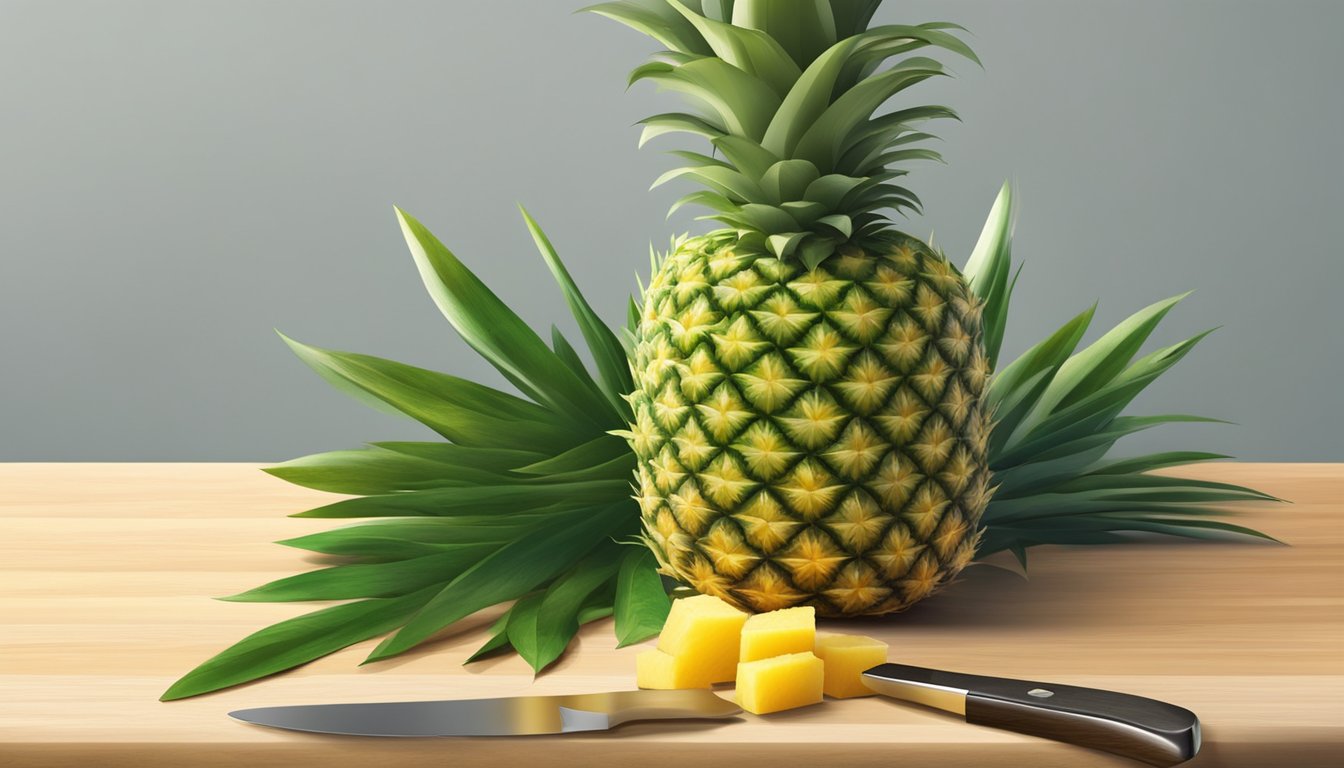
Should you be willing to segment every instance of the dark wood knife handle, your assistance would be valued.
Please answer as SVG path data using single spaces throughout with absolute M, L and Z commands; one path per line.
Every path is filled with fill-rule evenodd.
M 1193 758 L 1200 748 L 1200 723 L 1192 711 L 1166 702 L 1118 692 L 1080 687 L 905 667 L 900 673 L 891 668 L 905 665 L 884 665 L 878 669 L 904 677 L 909 673 L 933 685 L 966 690 L 965 710 L 966 722 L 1010 730 L 1117 754 L 1158 766 L 1172 766 Z

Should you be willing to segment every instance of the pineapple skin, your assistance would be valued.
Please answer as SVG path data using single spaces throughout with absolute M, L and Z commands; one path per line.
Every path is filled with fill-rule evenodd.
M 934 593 L 974 558 L 980 519 L 992 492 L 986 455 L 990 421 L 983 398 L 990 373 L 981 338 L 980 307 L 956 268 L 920 240 L 892 231 L 859 247 L 850 243 L 810 272 L 796 259 L 780 260 L 740 246 L 734 231 L 684 239 L 665 258 L 645 290 L 631 360 L 636 390 L 630 396 L 634 419 L 627 437 L 638 459 L 635 480 L 646 542 L 657 556 L 663 573 L 741 608 L 758 612 L 810 604 L 820 616 L 874 615 L 899 611 Z

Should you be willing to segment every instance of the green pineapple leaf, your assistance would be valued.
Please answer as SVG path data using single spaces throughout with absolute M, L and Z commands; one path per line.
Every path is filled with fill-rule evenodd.
M 631 517 L 628 500 L 604 507 L 548 515 L 545 523 L 515 539 L 477 563 L 450 582 L 395 634 L 384 640 L 363 663 L 369 663 L 393 657 L 416 646 L 441 629 L 483 608 L 518 597 L 557 575 L 574 561 L 574 552 L 585 553 L 592 548 L 592 542 L 606 537 L 631 535 L 636 520 Z
M 998 194 L 979 238 L 963 270 L 963 274 L 970 288 L 980 299 L 983 305 L 983 336 L 986 353 L 992 367 L 997 368 L 999 354 L 1007 324 L 1007 316 L 1015 277 L 1010 283 L 1011 263 L 1011 242 L 1014 214 L 1011 187 L 1006 182 Z M 1036 370 L 1024 371 L 1027 376 L 1035 375 Z
M 579 599 L 571 591 L 592 580 L 556 581 L 591 551 L 612 547 L 611 539 L 633 536 L 638 526 L 638 508 L 628 496 L 633 457 L 621 439 L 608 433 L 625 427 L 622 410 L 597 381 L 617 389 L 628 372 L 616 373 L 612 331 L 603 331 L 536 224 L 529 225 L 576 316 L 599 369 L 598 380 L 588 373 L 574 349 L 551 350 L 418 223 L 403 214 L 400 218 L 428 289 L 461 334 L 524 391 L 524 398 L 451 376 L 365 355 L 331 351 L 285 339 L 298 356 L 333 384 L 365 401 L 424 423 L 449 442 L 382 441 L 364 449 L 306 456 L 268 469 L 275 476 L 306 487 L 357 495 L 298 514 L 303 517 L 370 518 L 353 525 L 281 541 L 284 545 L 355 561 L 278 580 L 229 598 L 238 601 L 292 601 L 366 598 L 313 612 L 254 634 L 189 673 L 164 694 L 165 699 L 191 696 L 289 669 L 358 642 L 392 632 L 369 659 L 385 658 L 414 646 L 438 629 L 478 610 L 536 593 L 547 609 L 531 661 L 550 663 L 574 634 L 567 629 L 609 616 L 614 612 L 616 555 L 612 553 L 606 581 Z M 506 612 L 479 655 L 510 648 Z M 587 403 L 580 412 L 563 404 L 577 401 Z
M 296 667 L 354 644 L 383 634 L 402 624 L 441 589 L 436 585 L 400 597 L 370 599 L 328 607 L 289 619 L 252 634 L 198 666 L 173 684 L 161 695 L 160 700 L 167 701 L 195 696 L 247 682 Z
M 508 639 L 507 628 L 512 611 L 512 607 L 502 614 L 491 626 L 488 631 L 488 640 L 462 663 L 469 664 L 497 653 L 512 649 Z
M 401 452 L 376 445 L 366 449 L 327 452 L 294 459 L 263 470 L 290 483 L 327 492 L 357 495 L 375 495 L 459 485 L 466 479 L 497 481 L 515 467 L 544 460 L 545 454 L 509 449 L 469 449 L 449 444 L 437 444 L 456 450 L 442 454 L 442 460 Z
M 514 644 L 536 672 L 540 672 L 560 657 L 580 627 L 580 615 L 592 596 L 603 591 L 610 592 L 611 582 L 617 572 L 620 562 L 617 544 L 609 539 L 549 586 L 543 595 L 537 610 L 531 653 Z
M 653 38 L 672 51 L 702 55 L 712 55 L 712 50 L 692 24 L 680 14 L 665 0 L 618 0 L 592 5 L 581 10 L 612 19 Z
M 1108 459 L 1107 454 L 1122 438 L 1162 424 L 1219 421 L 1188 415 L 1126 416 L 1121 413 L 1137 395 L 1190 352 L 1208 331 L 1135 359 L 1162 319 L 1186 294 L 1155 303 L 1131 316 L 1081 351 L 1076 350 L 1094 315 L 1095 304 L 992 376 L 987 397 L 996 419 L 987 449 L 996 489 L 981 519 L 986 529 L 976 553 L 979 558 L 1009 550 L 1025 568 L 1027 547 L 1045 544 L 1104 544 L 1124 542 L 1128 533 L 1155 533 L 1196 538 L 1243 536 L 1273 539 L 1253 529 L 1207 518 L 1229 514 L 1226 503 L 1277 500 L 1267 494 L 1237 485 L 1148 474 L 1152 471 L 1225 457 L 1220 454 L 1189 451 L 1164 452 L 1124 459 Z M 988 350 L 996 356 L 1007 324 L 1007 307 L 1013 283 L 1006 278 L 1011 272 L 1012 202 L 1010 186 L 1004 185 L 963 274 L 984 305 L 984 330 Z
M 458 445 L 491 448 L 516 448 L 515 432 L 521 422 L 534 437 L 529 446 L 552 448 L 570 444 L 573 429 L 582 428 L 536 404 L 464 379 L 366 355 L 333 351 L 300 343 L 280 334 L 300 359 L 337 387 L 365 401 L 375 399 L 418 421 Z
M 671 602 L 658 574 L 656 557 L 647 547 L 630 547 L 621 559 L 615 598 L 615 630 L 619 648 L 653 637 L 660 631 L 670 610 Z
M 553 420 L 573 422 L 574 427 L 600 430 L 613 419 L 620 420 L 620 414 L 565 365 L 556 365 L 556 355 L 533 330 L 493 293 L 420 223 L 398 208 L 397 215 L 407 242 L 426 286 L 441 311 L 467 343 L 490 362 L 512 383 L 531 399 L 549 409 Z
M 495 551 L 499 545 L 460 545 L 449 550 L 393 562 L 339 565 L 283 578 L 233 596 L 220 599 L 238 602 L 266 602 L 344 600 L 362 598 L 395 597 L 435 584 L 440 584 L 457 576 L 471 564 Z
M 524 220 L 542 256 L 559 286 L 589 348 L 593 352 L 602 391 L 622 420 L 630 420 L 629 404 L 623 398 L 633 387 L 629 366 L 619 340 L 607 325 L 601 321 L 582 294 L 559 258 L 548 238 L 526 210 L 522 209 Z
M 719 59 L 761 80 L 783 96 L 801 73 L 798 65 L 775 39 L 758 30 L 738 26 L 705 16 L 677 2 L 671 2 L 670 6 L 684 16 L 696 29 Z
M 478 516 L 398 518 L 367 521 L 352 525 L 279 541 L 278 544 L 329 555 L 365 558 L 408 559 L 395 556 L 403 547 L 414 547 L 411 556 L 434 554 L 465 547 L 499 548 L 533 523 L 536 517 L 524 515 L 492 516 Z
M 527 479 L 527 481 L 489 485 L 464 485 L 448 488 L 437 488 L 411 493 L 399 493 L 351 498 L 291 515 L 306 518 L 347 518 L 425 516 L 446 517 L 486 513 L 503 516 L 513 516 L 548 511 L 570 510 L 616 498 L 628 492 L 628 480 L 599 480 L 572 482 L 544 482 L 547 478 Z

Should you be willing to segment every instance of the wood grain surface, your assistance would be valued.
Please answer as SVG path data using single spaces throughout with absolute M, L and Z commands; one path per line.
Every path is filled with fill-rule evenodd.
M 592 624 L 554 669 L 535 680 L 522 660 L 507 656 L 464 667 L 461 661 L 480 644 L 486 616 L 464 623 L 403 657 L 358 668 L 377 641 L 366 642 L 282 675 L 207 696 L 165 704 L 156 700 L 172 680 L 255 629 L 313 608 L 296 604 L 240 604 L 211 600 L 317 565 L 298 551 L 269 542 L 338 526 L 342 522 L 285 517 L 331 498 L 288 485 L 243 464 L 0 464 L 0 766 L 427 766 L 520 765 L 533 760 L 543 766 L 699 766 L 712 761 L 745 766 L 846 765 L 1083 767 L 1136 765 L 1120 758 L 961 722 L 955 717 L 880 698 L 833 701 L 795 712 L 721 722 L 633 724 L 596 736 L 507 739 L 378 740 L 293 734 L 244 725 L 224 716 L 231 709 L 266 705 L 586 692 L 634 687 L 634 648 L 615 649 L 609 622 Z M 1204 724 L 1205 748 L 1190 766 L 1335 766 L 1344 764 L 1344 464 L 1220 464 L 1187 471 L 1191 475 L 1252 485 L 1293 503 L 1243 507 L 1234 517 L 1289 544 L 1152 541 L 1121 547 L 1034 549 L 1029 580 L 991 566 L 974 566 L 952 587 L 906 613 L 878 619 L 824 622 L 824 629 L 871 634 L 890 642 L 893 662 L 1112 689 L 1166 700 L 1196 711 Z

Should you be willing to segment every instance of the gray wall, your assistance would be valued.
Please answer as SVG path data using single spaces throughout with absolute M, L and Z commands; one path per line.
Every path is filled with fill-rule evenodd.
M 576 2 L 345 2 L 0 0 L 0 460 L 275 460 L 370 440 L 425 437 L 423 429 L 348 401 L 293 359 L 271 328 L 312 343 L 377 354 L 492 382 L 501 381 L 456 338 L 423 292 L 392 217 L 393 202 L 420 216 L 533 324 L 549 323 L 565 313 L 513 207 L 521 201 L 539 218 L 604 316 L 617 319 L 649 244 L 695 224 L 687 214 L 663 221 L 674 190 L 643 191 L 669 159 L 635 147 L 634 120 L 672 105 L 643 87 L 624 93 L 624 75 L 652 46 L 611 21 L 570 13 Z M 1341 247 L 1344 237 L 1344 45 L 1344 2 L 901 1 L 883 11 L 886 21 L 956 20 L 971 28 L 987 70 L 959 63 L 960 78 L 924 86 L 920 98 L 959 107 L 966 122 L 942 127 L 949 166 L 920 168 L 913 178 L 930 212 L 907 226 L 963 259 L 1003 178 L 1016 179 L 1021 201 L 1016 253 L 1026 260 L 1006 352 L 1017 352 L 1099 297 L 1099 320 L 1109 323 L 1153 300 L 1198 287 L 1159 333 L 1164 344 L 1214 325 L 1224 326 L 1136 405 L 1144 412 L 1195 411 L 1240 423 L 1143 436 L 1130 447 L 1201 447 L 1264 460 L 1344 460 L 1339 404 Z

